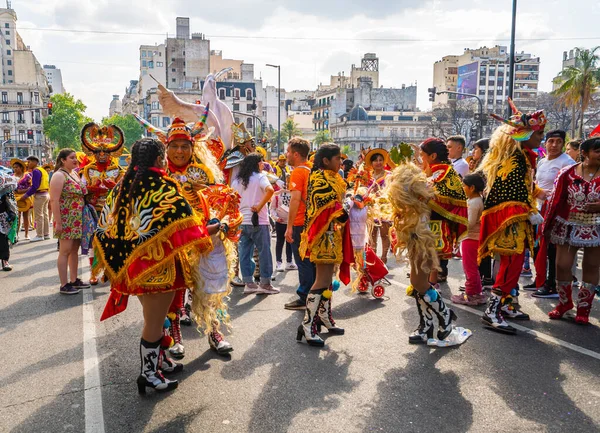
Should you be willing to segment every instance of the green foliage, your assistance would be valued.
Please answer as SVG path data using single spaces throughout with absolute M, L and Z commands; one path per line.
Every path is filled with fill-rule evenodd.
M 124 116 L 119 114 L 115 114 L 112 116 L 103 118 L 102 121 L 103 125 L 115 125 L 119 127 L 123 130 L 125 137 L 125 147 L 130 151 L 133 143 L 141 138 L 144 132 L 144 127 L 137 121 L 133 115 L 129 114 Z
M 285 139 L 285 141 L 289 141 L 292 137 L 296 136 L 300 136 L 303 134 L 298 127 L 298 124 L 294 122 L 293 118 L 289 118 L 282 124 L 281 129 L 281 137 L 282 143 Z
M 48 139 L 56 143 L 58 149 L 70 147 L 77 150 L 81 150 L 80 135 L 80 131 L 85 124 L 93 120 L 83 114 L 86 108 L 85 104 L 79 99 L 76 100 L 70 93 L 52 95 L 50 99 L 52 106 L 52 114 L 43 119 L 44 132 Z
M 583 137 L 583 129 L 585 112 L 591 102 L 593 93 L 600 85 L 600 72 L 597 68 L 597 64 L 600 58 L 596 53 L 600 47 L 596 47 L 590 50 L 586 49 L 578 49 L 574 66 L 567 67 L 560 73 L 555 82 L 559 86 L 553 93 L 561 98 L 561 100 L 565 105 L 573 108 L 580 107 L 580 118 L 578 134 L 579 138 Z
M 414 153 L 414 148 L 409 144 L 404 142 L 400 142 L 397 146 L 392 147 L 390 151 L 390 158 L 395 164 L 399 164 L 405 162 L 411 161 L 413 157 Z
M 312 142 L 317 146 L 319 146 L 324 143 L 331 142 L 333 141 L 332 137 L 329 130 L 322 130 L 317 133 L 315 138 Z

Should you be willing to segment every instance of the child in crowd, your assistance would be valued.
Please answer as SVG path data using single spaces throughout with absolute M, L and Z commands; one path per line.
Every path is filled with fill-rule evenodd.
M 467 197 L 468 215 L 468 234 L 461 244 L 463 269 L 466 276 L 465 293 L 458 294 L 451 297 L 452 302 L 457 304 L 472 305 L 481 305 L 486 303 L 486 297 L 482 292 L 482 283 L 478 268 L 477 257 L 477 253 L 479 245 L 480 224 L 480 220 L 484 207 L 483 200 L 481 195 L 485 188 L 485 183 L 483 177 L 477 173 L 466 175 L 463 180 L 463 188 Z

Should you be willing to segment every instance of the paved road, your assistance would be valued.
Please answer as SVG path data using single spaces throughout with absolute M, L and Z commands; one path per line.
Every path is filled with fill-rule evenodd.
M 591 326 L 581 327 L 569 322 L 550 322 L 546 315 L 555 301 L 523 297 L 521 303 L 533 320 L 522 325 L 540 333 L 538 339 L 530 334 L 506 336 L 483 329 L 475 311 L 458 310 L 460 324 L 473 330 L 473 337 L 459 349 L 436 349 L 407 345 L 407 334 L 416 326 L 417 316 L 410 298 L 405 297 L 406 271 L 392 263 L 392 285 L 384 302 L 343 292 L 334 297 L 335 316 L 347 335 L 328 338 L 323 350 L 296 343 L 294 338 L 302 313 L 283 310 L 283 303 L 292 298 L 297 276 L 292 272 L 277 275 L 282 294 L 271 296 L 243 296 L 237 288 L 230 301 L 235 330 L 229 338 L 235 348 L 231 358 L 223 359 L 208 349 L 207 341 L 192 328 L 183 328 L 187 352 L 179 389 L 170 395 L 138 396 L 135 383 L 139 368 L 140 305 L 132 300 L 126 312 L 101 324 L 97 321 L 109 293 L 106 286 L 96 286 L 86 307 L 81 296 L 59 296 L 54 241 L 34 244 L 20 243 L 13 249 L 14 272 L 1 273 L 0 336 L 4 354 L 0 378 L 0 432 L 82 432 L 86 431 L 127 432 L 415 432 L 592 432 L 600 429 L 600 304 L 596 302 Z M 463 276 L 459 261 L 452 261 L 449 285 L 443 288 L 444 296 L 457 289 Z M 93 313 L 96 318 L 84 327 L 84 312 Z M 97 361 L 100 386 L 94 386 L 93 373 Z M 87 263 L 82 268 L 83 278 L 89 277 Z M 93 428 L 103 421 L 104 430 Z M 91 356 L 96 347 L 98 358 Z

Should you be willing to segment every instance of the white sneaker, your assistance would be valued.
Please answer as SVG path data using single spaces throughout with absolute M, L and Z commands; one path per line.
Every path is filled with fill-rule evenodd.
M 288 262 L 285 268 L 287 270 L 297 270 L 298 268 L 296 264 L 292 262 Z
M 37 242 L 45 240 L 43 239 L 45 238 L 40 236 L 36 236 L 32 238 L 31 238 L 30 242 Z
M 276 272 L 284 272 L 284 267 L 282 262 L 277 262 L 276 265 Z
M 259 285 L 257 290 L 256 293 L 259 294 L 268 294 L 266 295 L 272 294 L 276 294 L 280 293 L 280 289 L 276 288 L 269 284 L 262 284 L 260 285 Z
M 246 283 L 243 292 L 243 294 L 254 294 L 259 292 L 259 286 L 255 283 L 248 283 L 247 285 Z

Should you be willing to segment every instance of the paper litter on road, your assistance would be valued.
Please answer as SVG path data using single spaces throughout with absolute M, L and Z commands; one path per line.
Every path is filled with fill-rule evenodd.
M 443 340 L 440 340 L 433 338 L 428 339 L 427 344 L 428 346 L 443 347 L 449 347 L 463 344 L 472 334 L 472 330 L 460 327 L 455 327 L 447 338 Z

